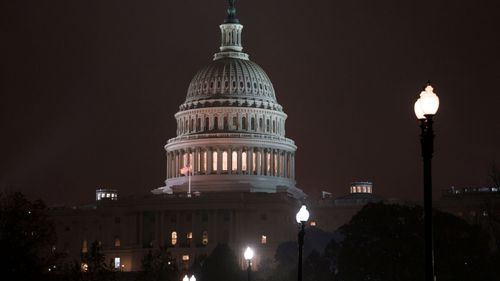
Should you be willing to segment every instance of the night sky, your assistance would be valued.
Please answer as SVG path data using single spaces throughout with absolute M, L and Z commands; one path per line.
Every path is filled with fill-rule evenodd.
M 436 138 L 433 164 L 434 196 L 439 196 L 443 188 L 489 185 L 488 167 L 493 160 L 500 164 L 500 5 L 498 1 L 435 1 L 367 0 L 331 1 L 240 0 L 237 4 L 237 15 L 243 25 L 243 45 L 251 60 L 262 66 L 273 82 L 278 100 L 288 115 L 286 126 L 287 134 L 298 146 L 296 167 L 297 185 L 314 198 L 322 190 L 331 191 L 335 197 L 347 194 L 350 181 L 373 180 L 375 193 L 386 198 L 422 200 L 422 164 L 420 156 L 419 129 L 412 106 L 429 78 L 442 103 L 435 121 Z M 144 194 L 162 185 L 165 178 L 165 155 L 163 146 L 176 132 L 174 115 L 185 98 L 189 82 L 197 70 L 210 62 L 220 43 L 219 25 L 225 17 L 226 1 L 164 0 L 160 1 L 88 0 L 15 1 L 7 0 L 0 4 L 1 39 L 0 120 L 2 156 L 0 162 L 0 188 L 6 190 L 19 190 L 53 205 L 92 202 L 97 187 L 117 188 L 121 195 Z

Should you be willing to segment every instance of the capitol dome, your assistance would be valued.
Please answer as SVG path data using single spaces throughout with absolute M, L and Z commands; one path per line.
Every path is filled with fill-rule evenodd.
M 175 116 L 177 123 L 177 136 L 169 140 L 165 146 L 167 161 L 167 178 L 164 186 L 152 191 L 157 194 L 168 193 L 187 193 L 189 197 L 192 192 L 286 192 L 300 199 L 306 195 L 295 186 L 295 155 L 296 147 L 293 141 L 285 137 L 285 123 L 287 116 L 283 111 L 282 106 L 278 104 L 272 82 L 262 68 L 250 60 L 248 54 L 242 52 L 241 36 L 243 27 L 235 16 L 234 2 L 230 2 L 230 7 L 224 23 L 220 25 L 221 37 L 220 51 L 214 55 L 213 61 L 196 73 L 189 85 L 185 102 L 181 104 Z

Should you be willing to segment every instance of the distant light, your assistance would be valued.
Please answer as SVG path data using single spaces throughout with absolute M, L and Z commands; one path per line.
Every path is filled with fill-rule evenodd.
M 299 211 L 296 216 L 296 219 L 297 223 L 307 222 L 307 221 L 309 218 L 309 211 L 308 211 L 306 206 L 304 205 L 302 205 Z
M 182 258 L 183 261 L 189 261 L 190 258 L 189 255 L 183 255 Z
M 194 275 L 193 274 L 189 280 L 190 281 L 196 281 L 196 279 Z
M 245 260 L 249 261 L 250 260 L 254 257 L 254 253 L 253 249 L 252 249 L 249 247 L 247 247 L 244 253 L 244 256 Z
M 185 281 L 189 281 L 189 279 L 188 275 L 185 275 L 183 279 L 181 280 Z
M 310 226 L 316 226 L 316 221 L 311 221 L 310 224 Z

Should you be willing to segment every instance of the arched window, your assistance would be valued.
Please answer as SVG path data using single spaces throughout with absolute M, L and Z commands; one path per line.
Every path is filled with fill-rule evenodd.
M 207 244 L 208 246 L 208 231 L 204 230 L 206 231 L 203 231 L 202 236 L 202 244 L 206 246 Z
M 177 244 L 177 233 L 178 232 L 174 231 L 171 234 L 171 245 L 174 246 Z
M 225 151 L 223 151 L 222 156 L 222 169 L 223 171 L 227 171 L 228 169 L 228 153 Z
M 228 130 L 228 118 L 229 117 L 225 116 L 223 118 L 223 126 L 224 130 Z
M 196 130 L 197 132 L 201 130 L 201 118 L 197 118 L 196 125 Z
M 273 133 L 276 133 L 276 121 L 274 120 L 272 121 Z
M 238 129 L 238 125 L 237 118 L 235 115 L 233 118 L 233 127 L 237 130 Z
M 215 115 L 214 120 L 213 129 L 216 130 L 218 130 L 218 117 L 216 116 Z
M 232 154 L 232 171 L 237 171 L 237 160 L 238 156 L 236 151 L 233 151 Z
M 206 116 L 205 121 L 204 130 L 207 131 L 209 130 L 209 118 L 207 117 Z
M 266 119 L 266 132 L 270 132 L 270 120 L 268 119 Z
M 213 151 L 212 154 L 212 171 L 215 171 L 213 172 L 217 171 L 217 151 Z
M 246 171 L 247 169 L 247 154 L 246 152 L 242 152 L 241 156 L 242 160 L 241 167 L 242 167 L 242 171 Z
M 190 119 L 189 131 L 192 132 L 194 129 L 194 119 Z
M 255 119 L 253 116 L 251 119 L 250 127 L 251 125 L 251 130 L 254 131 L 255 129 Z
M 263 131 L 263 119 L 261 118 L 259 118 L 259 127 L 260 131 Z
M 243 130 L 247 130 L 248 128 L 247 124 L 247 120 L 246 117 L 242 117 L 242 128 Z

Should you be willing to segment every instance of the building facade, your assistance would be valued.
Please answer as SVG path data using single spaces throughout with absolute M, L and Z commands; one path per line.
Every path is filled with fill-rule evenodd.
M 165 146 L 166 154 L 166 178 L 164 186 L 152 190 L 152 194 L 139 197 L 118 197 L 117 190 L 97 189 L 96 202 L 90 205 L 68 208 L 52 208 L 51 213 L 56 225 L 58 240 L 57 248 L 68 254 L 68 259 L 79 260 L 82 254 L 88 252 L 91 242 L 98 241 L 108 261 L 113 262 L 116 269 L 126 271 L 140 271 L 141 260 L 149 250 L 161 247 L 169 249 L 176 262 L 186 270 L 195 258 L 209 254 L 218 243 L 226 243 L 235 251 L 244 267 L 243 250 L 248 246 L 255 248 L 254 269 L 258 269 L 261 262 L 273 260 L 276 249 L 280 243 L 295 240 L 297 233 L 295 215 L 306 196 L 303 191 L 295 186 L 295 153 L 297 148 L 292 140 L 286 137 L 285 124 L 287 116 L 277 101 L 272 82 L 262 68 L 250 60 L 241 43 L 243 27 L 235 16 L 234 4 L 231 0 L 227 17 L 221 25 L 221 46 L 211 62 L 195 74 L 188 88 L 186 99 L 175 115 L 177 126 L 176 137 L 169 140 Z M 371 183 L 359 183 L 352 186 L 350 197 L 337 200 L 325 198 L 318 202 L 309 202 L 311 210 L 311 226 L 318 224 L 323 229 L 333 231 L 345 222 L 365 204 L 373 200 Z

